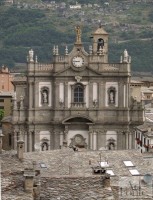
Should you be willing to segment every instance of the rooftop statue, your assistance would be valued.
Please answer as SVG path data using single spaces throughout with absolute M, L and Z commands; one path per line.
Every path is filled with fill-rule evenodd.
M 81 28 L 78 24 L 75 28 L 76 32 L 76 41 L 77 43 L 81 43 Z
M 29 51 L 29 61 L 33 61 L 31 62 L 35 61 L 33 60 L 34 52 L 31 48 Z

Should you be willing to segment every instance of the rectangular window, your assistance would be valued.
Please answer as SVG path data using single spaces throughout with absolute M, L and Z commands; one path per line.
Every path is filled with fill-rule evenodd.
M 10 133 L 9 136 L 9 146 L 12 146 L 12 138 Z
M 0 99 L 0 102 L 4 102 L 4 99 Z
M 134 166 L 132 162 L 130 161 L 123 161 L 125 165 L 125 166 L 130 167 Z
M 140 175 L 139 171 L 136 169 L 131 169 L 129 170 L 131 174 L 132 175 L 134 176 L 135 175 Z

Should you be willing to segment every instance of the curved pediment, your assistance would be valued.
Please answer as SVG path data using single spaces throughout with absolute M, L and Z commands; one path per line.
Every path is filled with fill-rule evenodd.
M 72 117 L 67 118 L 64 120 L 63 121 L 62 123 L 64 124 L 69 123 L 94 123 L 93 120 L 88 117 L 84 116 L 74 116 Z

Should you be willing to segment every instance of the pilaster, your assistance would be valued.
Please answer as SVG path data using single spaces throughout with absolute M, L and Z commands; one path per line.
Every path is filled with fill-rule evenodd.
M 94 131 L 93 136 L 93 150 L 97 150 L 97 133 L 98 132 Z
M 91 82 L 89 82 L 89 108 L 92 108 L 93 106 L 93 83 Z
M 65 82 L 64 87 L 64 102 L 65 108 L 68 108 L 68 82 Z
M 63 141 L 64 137 L 62 130 L 60 133 L 60 147 L 64 146 L 63 145 Z
M 89 142 L 90 148 L 92 151 L 93 147 L 93 132 L 89 132 L 89 139 L 90 137 Z
M 14 148 L 16 151 L 17 147 L 17 133 L 18 132 L 14 131 Z
M 29 82 L 29 108 L 30 110 L 33 106 L 33 90 L 32 86 L 33 86 L 32 82 Z
M 124 133 L 126 134 L 126 149 L 129 149 L 129 141 L 128 132 Z
M 59 106 L 59 83 L 57 82 L 55 82 L 55 91 L 54 102 L 55 108 L 58 108 Z
M 100 83 L 99 84 L 99 108 L 105 107 L 105 97 L 106 99 L 105 94 L 105 84 L 106 83 L 102 82 Z

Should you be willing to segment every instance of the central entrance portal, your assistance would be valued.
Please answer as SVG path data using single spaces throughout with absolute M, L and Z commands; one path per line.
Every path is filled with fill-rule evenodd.
M 90 120 L 90 119 L 82 117 L 72 117 L 74 118 L 70 118 L 64 121 L 64 123 L 68 130 L 67 133 L 67 144 L 69 147 L 73 147 L 74 146 L 80 148 L 89 148 L 89 125 L 94 123 Z

